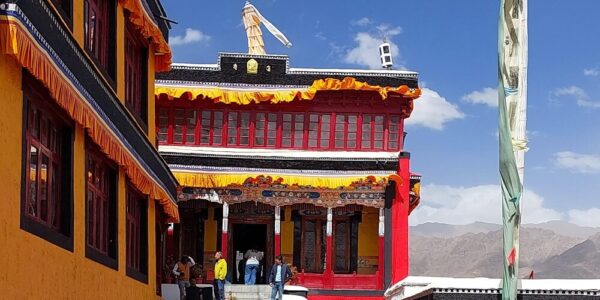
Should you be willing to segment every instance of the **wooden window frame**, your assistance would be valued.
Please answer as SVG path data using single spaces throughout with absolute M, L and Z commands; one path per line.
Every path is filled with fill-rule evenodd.
M 144 283 L 148 283 L 148 196 L 141 193 L 128 181 L 126 195 L 126 275 Z
M 361 126 L 358 113 L 332 113 L 333 129 L 329 134 L 333 133 L 333 145 L 330 145 L 330 148 L 335 149 L 339 151 L 350 150 L 354 150 L 359 149 L 358 145 L 360 140 L 359 139 L 359 126 Z M 349 120 L 352 116 L 356 118 L 355 128 L 354 131 L 350 132 L 350 125 L 351 125 Z M 338 123 L 337 120 L 340 116 L 344 118 L 342 122 L 343 128 L 341 130 L 337 128 Z M 354 142 L 354 146 L 352 147 L 349 146 L 350 139 L 349 136 L 351 133 L 355 135 Z M 342 133 L 343 137 L 342 139 L 338 139 L 336 136 L 338 132 Z M 337 146 L 337 141 L 342 141 L 343 145 L 340 147 Z
M 395 150 L 399 150 L 402 148 L 403 130 L 403 118 L 399 115 L 390 115 L 387 117 L 385 129 L 386 131 L 384 135 L 386 148 L 388 151 Z M 395 118 L 399 119 L 397 125 L 396 123 L 397 128 L 397 132 L 392 132 L 391 130 L 392 124 L 392 120 Z M 397 139 L 392 139 L 392 134 L 397 134 Z M 391 147 L 391 143 L 396 142 L 396 147 Z
M 88 138 L 86 138 L 86 156 L 85 173 L 86 191 L 85 204 L 86 236 L 85 240 L 86 250 L 86 257 L 110 268 L 118 270 L 118 167 Z M 99 187 L 91 183 L 90 179 L 97 175 L 93 172 L 98 169 L 102 170 L 102 178 L 104 185 Z M 94 170 L 90 170 L 90 162 L 94 161 Z
M 116 60 L 116 20 L 117 6 L 115 0 L 84 0 L 83 5 L 84 9 L 83 14 L 83 25 L 84 43 L 83 47 L 100 71 L 110 83 L 114 86 L 117 79 L 116 74 L 117 63 Z M 99 19 L 103 21 L 98 27 L 99 31 L 97 40 L 95 36 L 96 32 L 91 30 L 90 25 L 90 11 L 96 8 L 100 15 Z M 93 46 L 99 44 L 98 48 Z
M 337 217 L 332 220 L 332 257 L 332 269 L 334 273 L 341 274 L 347 274 L 351 273 L 351 254 L 350 256 L 351 250 L 352 226 L 351 218 L 345 217 Z M 337 225 L 340 223 L 345 223 L 346 229 L 347 231 L 345 239 L 344 255 L 346 260 L 346 269 L 336 269 L 336 258 L 337 238 L 336 240 L 337 232 Z
M 124 43 L 125 49 L 125 59 L 124 64 L 125 70 L 124 74 L 125 78 L 124 82 L 125 86 L 125 102 L 126 106 L 143 129 L 147 130 L 148 126 L 148 70 L 147 66 L 148 60 L 148 44 L 139 34 L 128 20 L 125 27 L 125 39 Z M 129 19 L 126 15 L 125 20 Z
M 73 13 L 73 0 L 50 0 L 50 1 L 57 12 L 69 29 L 70 30 L 74 29 L 73 28 L 72 11 Z
M 73 123 L 59 107 L 55 104 L 48 91 L 42 84 L 26 71 L 23 71 L 23 89 L 22 158 L 20 216 L 20 228 L 45 240 L 69 251 L 73 251 L 73 172 L 73 164 L 72 155 L 74 139 Z M 49 160 L 46 175 L 47 180 L 46 191 L 46 221 L 41 217 L 31 215 L 27 210 L 31 193 L 30 150 L 32 145 L 37 147 L 38 159 L 36 165 L 36 175 L 35 188 L 37 200 L 36 211 L 40 213 L 42 203 L 39 198 L 41 188 L 39 176 L 42 157 L 39 153 L 44 153 Z M 48 123 L 40 131 L 41 122 L 30 123 L 33 108 L 38 111 L 37 117 L 42 116 Z M 46 143 L 41 135 L 43 130 L 50 132 L 49 128 L 55 128 L 55 137 L 47 136 Z M 31 125 L 38 127 L 37 134 L 32 132 Z M 55 219 L 52 223 L 51 214 L 55 214 Z

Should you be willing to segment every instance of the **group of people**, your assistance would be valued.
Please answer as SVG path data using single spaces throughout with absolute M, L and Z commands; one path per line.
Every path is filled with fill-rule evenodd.
M 191 269 L 195 264 L 194 260 L 190 257 L 185 255 L 175 265 L 173 269 L 173 273 L 177 278 L 181 300 L 202 300 L 202 293 L 200 288 L 196 286 L 195 278 L 191 277 Z M 277 256 L 269 274 L 268 281 L 272 288 L 271 299 L 274 300 L 283 298 L 283 292 L 285 283 L 292 277 L 292 273 L 289 267 L 283 263 L 283 256 Z M 214 283 L 214 292 L 216 300 L 225 300 L 225 296 L 224 289 L 226 281 L 227 271 L 227 263 L 221 252 L 215 252 Z M 256 280 L 256 276 L 262 257 L 262 252 L 254 250 L 248 250 L 245 256 L 246 260 L 245 275 L 245 284 L 255 284 Z

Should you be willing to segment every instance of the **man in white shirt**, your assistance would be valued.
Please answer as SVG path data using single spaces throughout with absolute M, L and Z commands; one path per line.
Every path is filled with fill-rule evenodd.
M 245 284 L 248 285 L 254 285 L 256 281 L 256 274 L 259 269 L 260 262 L 263 257 L 263 253 L 258 251 L 254 249 L 250 249 L 245 253 L 246 263 L 244 274 Z
M 270 285 L 272 288 L 271 300 L 282 299 L 283 295 L 284 286 L 287 281 L 293 276 L 290 269 L 287 265 L 283 263 L 283 257 L 280 255 L 275 258 L 275 263 L 272 268 L 270 273 L 269 280 Z

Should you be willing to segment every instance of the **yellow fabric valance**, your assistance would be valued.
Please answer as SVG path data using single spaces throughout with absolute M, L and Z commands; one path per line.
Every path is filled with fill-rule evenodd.
M 159 96 L 166 95 L 171 100 L 177 98 L 192 100 L 207 98 L 219 103 L 244 105 L 263 102 L 280 103 L 291 102 L 297 100 L 312 100 L 318 91 L 354 90 L 355 91 L 374 91 L 379 93 L 382 100 L 386 100 L 389 94 L 397 94 L 411 99 L 415 99 L 419 97 L 421 93 L 420 88 L 412 89 L 405 85 L 398 87 L 390 87 L 372 86 L 367 83 L 358 81 L 355 78 L 347 77 L 341 80 L 330 78 L 315 80 L 311 86 L 306 89 L 292 90 L 241 90 L 229 89 L 221 87 L 203 86 L 199 87 L 189 86 L 176 86 L 162 85 L 157 83 L 155 87 L 155 94 Z
M 118 0 L 123 7 L 123 8 L 129 12 L 129 21 L 138 29 L 142 36 L 150 40 L 154 47 L 155 52 L 160 53 L 160 55 L 155 55 L 155 66 L 154 70 L 158 72 L 168 71 L 171 69 L 172 55 L 171 49 L 158 26 L 150 16 L 149 16 L 140 0 Z
M 221 173 L 189 172 L 177 170 L 172 171 L 181 186 L 200 188 L 221 188 L 230 187 L 233 185 L 241 185 L 250 178 L 255 178 L 259 176 L 270 176 L 273 181 L 279 180 L 283 183 L 292 186 L 311 186 L 315 188 L 321 188 L 336 189 L 342 187 L 348 187 L 362 181 L 369 177 L 376 182 L 386 181 L 390 175 L 383 175 L 371 176 L 361 175 L 339 176 L 314 176 L 298 175 L 259 173 Z
M 179 218 L 178 209 L 174 201 L 169 195 L 149 174 L 134 157 L 123 143 L 102 119 L 94 108 L 85 99 L 73 85 L 66 75 L 62 73 L 46 50 L 36 42 L 24 25 L 17 19 L 11 16 L 0 16 L 0 53 L 12 56 L 22 66 L 47 87 L 52 97 L 70 116 L 73 120 L 86 129 L 90 137 L 102 150 L 108 157 L 124 168 L 133 185 L 152 199 L 157 199 L 163 207 L 165 211 L 172 221 L 178 222 Z

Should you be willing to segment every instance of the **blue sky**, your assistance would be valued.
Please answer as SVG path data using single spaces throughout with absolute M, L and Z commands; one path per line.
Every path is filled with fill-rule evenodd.
M 252 4 L 288 37 L 295 46 L 287 49 L 264 30 L 267 53 L 289 55 L 291 67 L 342 68 L 377 68 L 378 55 L 375 48 L 384 33 L 395 46 L 395 67 L 418 71 L 425 94 L 417 103 L 409 125 L 406 149 L 412 152 L 412 169 L 424 175 L 423 199 L 420 208 L 410 217 L 413 224 L 434 221 L 460 224 L 475 221 L 499 222 L 500 218 L 497 161 L 497 109 L 494 105 L 497 82 L 497 18 L 499 1 L 483 0 L 372 1 L 256 0 Z M 526 154 L 525 197 L 523 207 L 525 222 L 541 222 L 554 219 L 561 219 L 588 226 L 600 226 L 600 135 L 598 118 L 600 111 L 600 31 L 600 0 L 529 0 L 529 88 L 528 129 L 531 150 Z M 175 62 L 215 63 L 219 52 L 247 52 L 245 33 L 241 21 L 241 9 L 246 1 L 163 0 L 169 18 L 179 21 L 170 32 Z

